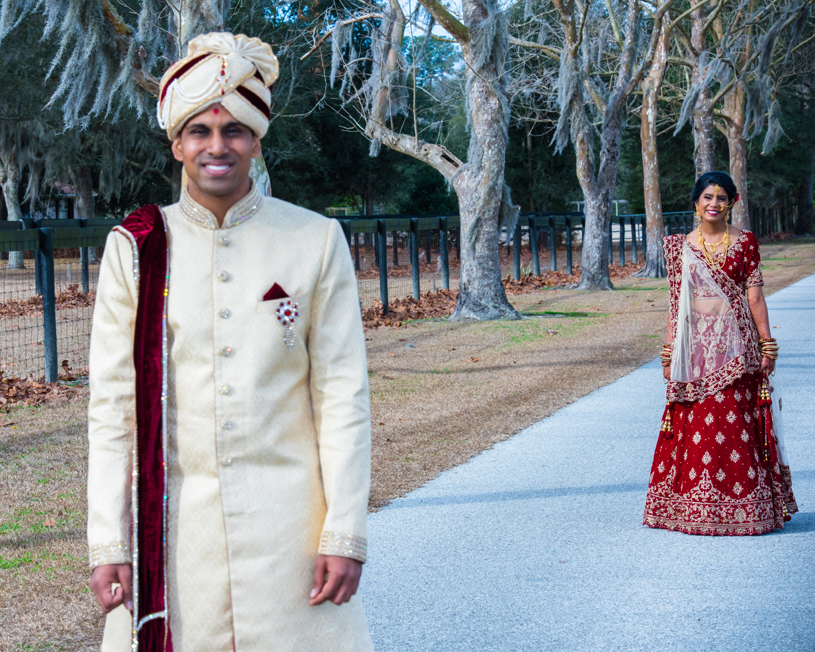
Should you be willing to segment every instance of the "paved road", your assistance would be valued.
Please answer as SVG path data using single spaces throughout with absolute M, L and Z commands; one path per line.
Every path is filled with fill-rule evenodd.
M 530 651 L 676 650 L 681 651 L 815 651 L 815 341 L 815 275 L 770 297 L 768 303 L 782 355 L 774 384 L 783 391 L 787 449 L 799 512 L 784 531 L 757 537 L 703 537 L 650 529 L 641 525 L 648 476 L 663 406 L 664 390 L 657 360 L 584 398 L 370 516 L 369 522 L 370 560 L 363 576 L 364 601 L 377 652 Z

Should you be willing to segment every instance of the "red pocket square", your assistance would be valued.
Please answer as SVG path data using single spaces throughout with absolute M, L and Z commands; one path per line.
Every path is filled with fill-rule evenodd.
M 285 291 L 278 283 L 274 283 L 274 285 L 267 291 L 263 297 L 263 301 L 272 301 L 287 298 L 289 298 L 289 296 Z

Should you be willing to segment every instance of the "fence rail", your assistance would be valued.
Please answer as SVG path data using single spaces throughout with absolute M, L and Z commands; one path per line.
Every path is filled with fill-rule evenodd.
M 91 319 L 98 272 L 96 248 L 103 247 L 107 234 L 120 220 L 49 220 L 0 221 L 0 253 L 21 252 L 19 268 L 0 268 L 0 371 L 32 377 L 44 376 L 49 383 L 58 380 L 61 360 L 75 371 L 87 366 Z M 460 260 L 460 216 L 378 215 L 370 218 L 338 216 L 359 273 L 360 296 L 367 305 L 378 295 L 387 314 L 390 297 L 419 296 L 438 280 L 443 290 L 456 283 L 451 255 Z M 543 214 L 522 214 L 513 232 L 501 234 L 505 245 L 512 248 L 513 258 L 511 272 L 516 280 L 521 277 L 521 246 L 526 243 L 531 254 L 531 273 L 541 274 L 542 246 L 549 259 L 549 270 L 558 271 L 558 251 L 565 255 L 565 270 L 571 275 L 574 270 L 574 255 L 582 238 L 585 217 L 579 213 Z M 609 227 L 609 257 L 612 261 L 615 247 L 620 264 L 646 253 L 645 215 L 614 216 Z M 693 213 L 665 213 L 666 233 L 687 232 L 693 225 Z M 370 270 L 361 270 L 361 248 L 373 246 L 375 263 Z M 428 272 L 435 250 L 437 267 Z M 376 278 L 362 278 L 376 267 Z M 400 243 L 402 247 L 403 265 L 399 265 Z M 409 278 L 403 269 L 406 263 L 410 268 Z

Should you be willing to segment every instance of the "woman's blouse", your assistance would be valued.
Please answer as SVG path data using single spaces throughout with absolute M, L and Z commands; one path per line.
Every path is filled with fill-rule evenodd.
M 704 264 L 715 281 L 726 295 L 735 314 L 738 329 L 745 346 L 744 354 L 716 373 L 696 381 L 687 383 L 669 382 L 667 396 L 669 401 L 678 402 L 701 400 L 720 391 L 731 384 L 745 373 L 755 373 L 760 369 L 761 359 L 757 331 L 747 299 L 747 287 L 764 286 L 761 271 L 759 245 L 756 236 L 749 231 L 742 230 L 729 246 L 724 264 L 721 268 L 711 265 L 702 252 L 694 245 L 690 246 L 692 256 L 696 258 L 695 262 Z M 678 320 L 680 291 L 682 284 L 682 258 L 686 236 L 681 233 L 664 238 L 664 249 L 668 273 L 670 296 L 670 328 L 672 341 L 676 336 Z

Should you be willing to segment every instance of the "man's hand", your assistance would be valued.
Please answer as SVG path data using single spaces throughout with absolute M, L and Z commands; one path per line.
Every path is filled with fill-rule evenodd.
M 132 611 L 132 594 L 131 587 L 132 569 L 130 564 L 110 564 L 96 567 L 93 571 L 90 585 L 99 605 L 106 614 L 123 604 L 128 610 Z M 120 584 L 114 590 L 112 584 Z
M 310 606 L 316 606 L 328 600 L 338 605 L 348 602 L 357 591 L 362 571 L 362 563 L 356 560 L 339 556 L 325 555 L 317 555 L 313 586 L 310 596 Z

